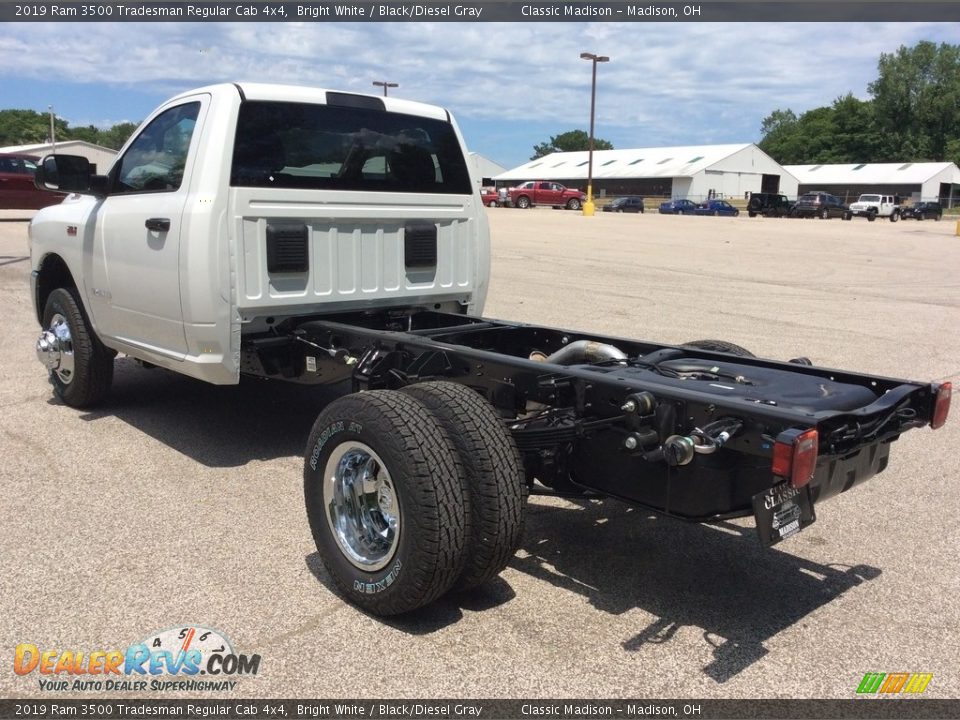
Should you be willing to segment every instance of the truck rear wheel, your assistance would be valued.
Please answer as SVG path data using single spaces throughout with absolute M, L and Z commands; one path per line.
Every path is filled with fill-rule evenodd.
M 752 352 L 738 345 L 726 341 L 709 339 L 697 340 L 685 343 L 680 347 L 690 347 L 715 352 L 721 352 L 744 357 L 756 357 Z
M 304 492 L 308 519 L 318 552 L 335 585 L 347 599 L 371 613 L 388 616 L 410 611 L 432 602 L 450 588 L 463 571 L 467 516 L 463 491 L 465 479 L 455 446 L 425 406 L 409 395 L 393 391 L 373 391 L 345 396 L 333 402 L 319 414 L 308 441 L 304 469 Z
M 43 317 L 43 331 L 37 343 L 37 356 L 48 369 L 54 392 L 66 405 L 76 408 L 90 408 L 102 402 L 108 394 L 112 383 L 114 353 L 103 345 L 93 332 L 74 290 L 65 288 L 57 288 L 50 293 L 45 306 Z
M 513 439 L 495 410 L 481 395 L 468 387 L 451 382 L 439 381 L 412 385 L 401 390 L 424 404 L 448 433 L 457 449 L 464 470 L 470 511 L 464 569 L 452 588 L 456 591 L 464 591 L 478 586 L 498 575 L 516 553 L 522 539 L 527 488 L 522 463 Z
M 890 221 L 893 222 L 897 222 L 900 218 L 899 212 L 895 210 L 891 213 L 890 217 Z

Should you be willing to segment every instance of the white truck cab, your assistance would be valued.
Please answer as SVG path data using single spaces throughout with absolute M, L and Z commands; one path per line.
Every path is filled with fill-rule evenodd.
M 94 341 L 107 353 L 118 352 L 220 385 L 239 382 L 242 337 L 249 332 L 262 332 L 290 317 L 396 306 L 481 314 L 487 290 L 489 269 L 489 234 L 475 179 L 457 125 L 446 109 L 404 100 L 285 85 L 236 83 L 205 87 L 178 95 L 154 110 L 124 146 L 106 177 L 91 176 L 82 158 L 46 157 L 37 178 L 45 187 L 79 191 L 60 204 L 39 211 L 30 225 L 33 298 L 43 332 L 37 354 L 65 387 L 78 378 L 80 358 L 65 355 L 71 342 L 70 307 L 47 308 L 53 292 L 59 289 L 72 295 Z

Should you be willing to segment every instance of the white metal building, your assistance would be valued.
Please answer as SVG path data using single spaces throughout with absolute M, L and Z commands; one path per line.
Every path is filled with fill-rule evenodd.
M 56 142 L 55 149 L 56 153 L 79 155 L 87 158 L 95 167 L 95 172 L 105 174 L 113 163 L 118 151 L 81 140 L 65 140 Z M 4 147 L 0 148 L 0 153 L 22 153 L 42 157 L 53 152 L 50 142 L 44 143 Z
M 593 176 L 594 194 L 598 196 L 632 194 L 689 199 L 699 201 L 709 197 L 726 198 L 743 198 L 751 192 L 780 192 L 796 198 L 798 186 L 797 179 L 754 144 L 669 147 L 595 151 L 593 155 Z M 554 180 L 570 186 L 585 187 L 588 167 L 588 151 L 549 154 L 495 176 L 494 180 L 500 183 L 534 180 Z
M 785 166 L 788 171 L 798 178 L 800 193 L 819 189 L 835 194 L 847 201 L 854 201 L 861 193 L 881 193 L 898 195 L 905 199 L 929 201 L 939 200 L 947 208 L 960 203 L 960 170 L 956 164 L 948 162 L 869 163 L 847 164 L 796 165 Z
M 477 176 L 486 184 L 486 180 L 491 179 L 495 176 L 506 171 L 506 168 L 478 153 L 474 152 L 469 152 L 469 156 L 474 163 L 477 172 Z

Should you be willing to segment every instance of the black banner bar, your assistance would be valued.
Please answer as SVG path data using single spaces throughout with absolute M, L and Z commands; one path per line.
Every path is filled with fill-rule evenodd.
M 517 2 L 501 0 L 470 2 L 449 2 L 397 0 L 370 1 L 274 2 L 267 0 L 248 0 L 244 2 L 78 2 L 74 0 L 25 2 L 6 1 L 0 3 L 0 22 L 386 22 L 790 22 L 960 22 L 960 3 L 953 1 L 874 0 L 870 2 L 837 0 L 810 0 L 806 2 L 737 0 L 690 2 L 604 1 Z
M 411 719 L 460 720 L 467 718 L 564 720 L 571 718 L 598 720 L 605 718 L 676 718 L 696 720 L 724 720 L 738 718 L 794 718 L 798 720 L 814 720 L 839 718 L 904 719 L 954 719 L 960 717 L 960 700 L 930 700 L 918 698 L 864 698 L 845 700 L 496 700 L 292 700 L 288 699 L 188 700 L 60 700 L 48 698 L 0 701 L 0 717 L 40 720 L 67 718 L 108 718 L 113 719 L 171 717 L 205 720 L 211 718 L 300 718 L 319 720 L 360 717 L 387 720 Z

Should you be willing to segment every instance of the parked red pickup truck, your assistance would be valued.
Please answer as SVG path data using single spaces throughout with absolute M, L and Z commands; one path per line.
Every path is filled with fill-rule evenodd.
M 510 200 L 513 206 L 523 209 L 536 205 L 549 205 L 557 208 L 561 207 L 572 210 L 579 210 L 586 199 L 585 193 L 576 189 L 569 189 L 559 183 L 548 181 L 527 181 L 519 186 L 508 189 Z

